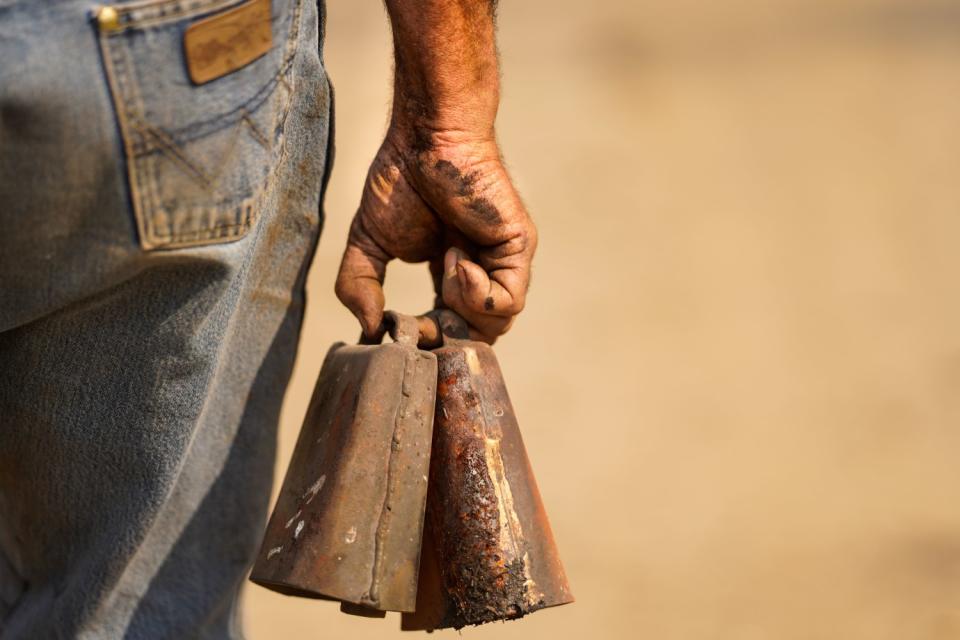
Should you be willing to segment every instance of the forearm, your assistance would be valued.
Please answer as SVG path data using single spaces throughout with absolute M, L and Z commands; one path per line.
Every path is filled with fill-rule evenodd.
M 499 99 L 499 80 L 495 38 L 495 0 L 386 0 L 394 37 L 395 67 L 393 110 L 391 126 L 395 134 L 412 137 L 411 143 L 419 148 L 428 147 L 440 141 L 460 142 L 470 139 L 493 139 L 493 130 Z

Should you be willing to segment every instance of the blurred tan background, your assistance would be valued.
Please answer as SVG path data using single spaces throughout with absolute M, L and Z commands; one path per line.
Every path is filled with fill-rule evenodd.
M 498 131 L 509 164 L 542 233 L 529 309 L 497 349 L 578 603 L 515 622 L 462 631 L 464 636 L 488 639 L 645 638 L 660 640 L 957 640 L 960 626 L 960 3 L 920 0 L 693 1 L 689 0 L 502 0 L 499 16 L 505 87 Z M 328 224 L 312 271 L 305 337 L 284 410 L 278 475 L 284 470 L 325 350 L 332 341 L 354 338 L 359 328 L 331 294 L 337 263 L 369 162 L 384 131 L 389 92 L 390 37 L 379 1 L 330 0 L 326 60 L 337 91 L 337 158 L 328 199 Z M 345 616 L 331 603 L 291 599 L 251 586 L 245 612 L 251 638 L 399 638 L 399 619 L 371 620 Z M 395 265 L 388 276 L 388 305 L 409 312 L 425 310 L 432 299 L 425 267 Z

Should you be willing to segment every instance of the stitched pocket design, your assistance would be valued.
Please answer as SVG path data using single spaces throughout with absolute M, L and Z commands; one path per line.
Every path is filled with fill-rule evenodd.
M 268 185 L 282 147 L 284 124 L 293 89 L 292 66 L 300 20 L 300 0 L 272 0 L 272 46 L 267 53 L 243 67 L 201 85 L 193 84 L 188 73 L 183 44 L 184 31 L 197 19 L 209 17 L 254 0 L 143 0 L 113 5 L 110 23 L 100 28 L 100 45 L 124 146 L 129 188 L 141 246 L 149 251 L 233 241 L 245 235 L 255 221 L 259 199 Z

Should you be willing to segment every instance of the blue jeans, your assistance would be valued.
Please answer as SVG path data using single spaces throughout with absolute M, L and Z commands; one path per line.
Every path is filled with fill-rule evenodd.
M 305 275 L 320 233 L 322 194 L 330 164 L 331 94 L 320 56 L 324 10 L 313 0 L 272 0 L 270 51 L 247 65 L 201 85 L 191 82 L 184 62 L 183 32 L 198 20 L 245 3 L 237 0 L 141 0 L 118 3 L 119 25 L 108 31 L 91 18 L 89 0 L 0 0 L 0 637 L 7 639 L 84 638 L 240 638 L 237 597 L 263 531 L 271 487 L 278 414 L 294 358 L 303 312 Z

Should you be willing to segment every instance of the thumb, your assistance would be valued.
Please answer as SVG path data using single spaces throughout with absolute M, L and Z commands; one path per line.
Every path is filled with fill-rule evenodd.
M 335 291 L 338 298 L 354 315 L 359 320 L 364 334 L 368 337 L 376 336 L 382 322 L 385 301 L 382 285 L 386 271 L 386 264 L 392 258 L 378 246 L 365 232 L 358 218 L 354 219 L 341 263 L 335 286 Z

